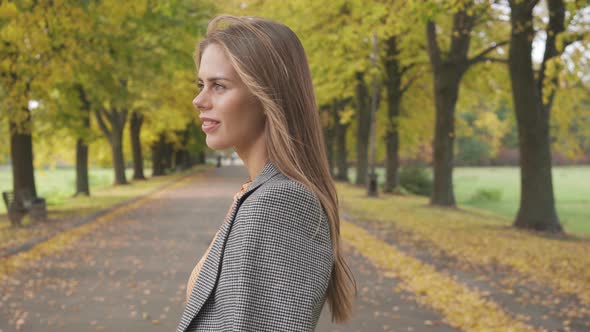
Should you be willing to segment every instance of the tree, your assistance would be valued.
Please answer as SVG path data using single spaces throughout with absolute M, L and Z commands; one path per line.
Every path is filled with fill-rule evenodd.
M 320 116 L 322 120 L 323 133 L 325 138 L 325 145 L 327 158 L 331 176 L 335 178 L 334 171 L 334 142 L 334 131 L 333 118 L 331 115 L 331 111 L 332 107 L 331 104 L 320 105 Z
M 33 114 L 29 103 L 34 100 L 40 100 L 46 97 L 47 88 L 58 76 L 70 74 L 67 52 L 72 45 L 70 37 L 77 28 L 74 24 L 62 24 L 58 17 L 71 19 L 79 13 L 67 1 L 18 3 L 7 1 L 1 4 L 0 27 L 0 53 L 3 57 L 0 61 L 0 79 L 2 84 L 0 89 L 1 103 L 0 108 L 4 110 L 0 115 L 8 120 L 9 125 L 13 180 L 13 191 L 15 195 L 15 204 L 22 207 L 24 195 L 36 197 L 37 193 L 34 173 L 33 134 Z M 46 106 L 40 103 L 41 108 Z
M 90 196 L 90 191 L 88 171 L 88 146 L 87 139 L 91 126 L 91 106 L 86 93 L 82 84 L 77 84 L 76 87 L 78 91 L 80 100 L 82 104 L 81 110 L 82 114 L 82 129 L 87 133 L 85 134 L 78 135 L 76 146 L 76 189 L 75 196 L 80 195 Z
M 342 181 L 348 182 L 348 169 L 346 132 L 349 127 L 350 122 L 347 118 L 351 112 L 347 112 L 346 106 L 350 101 L 350 99 L 334 99 L 332 106 L 332 112 L 334 119 L 333 126 L 334 126 L 336 150 L 336 166 L 337 168 L 336 179 Z
M 130 122 L 130 138 L 132 146 L 133 164 L 133 171 L 134 169 L 133 178 L 135 180 L 145 180 L 143 169 L 143 158 L 141 146 L 140 135 L 142 125 L 144 120 L 144 116 L 137 112 L 132 112 Z
M 557 61 L 567 45 L 577 40 L 565 34 L 566 26 L 566 6 L 563 0 L 547 0 L 549 21 L 546 27 L 545 50 L 539 71 L 536 76 L 531 55 L 533 38 L 535 33 L 533 22 L 533 11 L 539 1 L 523 1 L 509 0 L 511 11 L 511 31 L 509 63 L 514 109 L 516 114 L 519 140 L 521 179 L 521 193 L 519 209 L 514 223 L 514 227 L 552 232 L 561 232 L 562 228 L 556 211 L 551 170 L 550 129 L 550 112 L 557 90 L 557 76 L 550 73 L 548 69 Z
M 176 122 L 176 126 L 169 126 L 167 130 L 181 129 L 186 126 L 186 116 L 193 113 L 190 93 L 193 89 L 189 83 L 194 81 L 194 65 L 192 57 L 192 49 L 186 45 L 194 45 L 197 38 L 202 34 L 205 22 L 201 20 L 210 6 L 207 2 L 199 2 L 190 0 L 159 2 L 141 1 L 114 3 L 96 3 L 93 8 L 93 22 L 98 32 L 90 42 L 99 69 L 94 72 L 96 79 L 93 99 L 94 103 L 93 111 L 101 130 L 111 146 L 114 172 L 116 184 L 126 184 L 125 165 L 122 140 L 126 124 L 131 117 L 131 137 L 134 159 L 135 177 L 141 179 L 143 171 L 141 147 L 141 133 L 144 124 L 155 125 L 150 135 L 146 135 L 146 140 L 150 141 L 162 131 L 161 127 Z M 155 119 L 172 119 L 156 122 Z M 109 15 L 114 11 L 118 15 Z
M 422 66 L 420 57 L 418 54 L 420 42 L 411 37 L 415 34 L 415 29 L 411 29 L 412 23 L 407 26 L 402 27 L 403 33 L 398 34 L 396 33 L 392 34 L 385 42 L 384 68 L 385 72 L 385 86 L 387 98 L 387 108 L 388 112 L 387 116 L 385 137 L 386 147 L 386 158 L 385 165 L 386 169 L 385 180 L 383 191 L 390 193 L 399 185 L 399 177 L 398 173 L 400 165 L 400 129 L 402 110 L 402 104 L 403 98 L 415 81 L 419 79 L 422 75 Z
M 385 84 L 380 84 L 385 90 L 389 82 L 385 67 L 386 47 L 379 47 L 379 62 L 376 69 L 372 68 L 370 60 L 371 51 L 370 40 L 374 33 L 382 45 L 392 36 L 403 36 L 398 42 L 401 52 L 398 58 L 402 69 L 413 62 L 426 62 L 421 47 L 424 43 L 423 30 L 415 29 L 418 16 L 412 13 L 421 7 L 400 1 L 383 0 L 367 2 L 359 0 L 341 0 L 326 2 L 303 0 L 286 4 L 274 1 L 248 1 L 233 1 L 233 6 L 223 10 L 239 15 L 254 15 L 268 17 L 288 25 L 301 39 L 307 54 L 312 74 L 318 105 L 329 106 L 336 99 L 351 99 L 351 106 L 356 110 L 355 115 L 344 112 L 349 127 L 355 129 L 354 134 L 347 135 L 347 153 L 352 152 L 349 157 L 356 157 L 357 173 L 356 180 L 358 184 L 367 179 L 368 157 L 368 120 L 370 101 L 365 99 L 373 92 L 367 84 L 367 77 L 377 76 Z M 419 76 L 424 67 L 417 65 L 403 72 L 400 86 L 407 89 L 406 101 L 400 98 L 400 111 L 404 106 L 412 111 L 401 115 L 394 121 L 386 116 L 388 103 L 383 102 L 377 113 L 377 160 L 383 160 L 383 154 L 393 156 L 397 150 L 403 156 L 419 154 L 431 134 L 430 125 L 429 102 L 422 89 L 409 90 L 410 85 L 422 87 L 429 78 L 425 75 Z M 398 123 L 399 140 L 406 140 L 401 150 L 393 148 L 392 140 L 386 140 L 392 122 Z M 329 141 L 337 134 L 329 131 L 335 128 L 324 127 L 328 152 L 337 147 L 336 140 L 333 148 Z M 388 177 L 396 167 L 396 163 L 389 162 Z M 407 42 L 409 31 L 413 37 Z M 360 72 L 364 80 L 359 80 Z M 422 40 L 417 42 L 418 34 Z M 398 78 L 392 78 L 391 83 Z
M 368 149 L 369 145 L 370 125 L 371 114 L 369 93 L 367 85 L 365 81 L 363 72 L 357 72 L 356 75 L 355 98 L 357 121 L 357 126 L 356 163 L 356 179 L 355 183 L 358 185 L 367 185 L 368 169 L 369 153 Z
M 402 85 L 402 78 L 404 74 L 410 67 L 403 68 L 399 60 L 400 51 L 398 43 L 398 36 L 394 35 L 389 38 L 385 43 L 386 51 L 385 59 L 386 81 L 388 116 L 389 121 L 386 136 L 387 153 L 386 160 L 386 179 L 384 188 L 384 192 L 393 192 L 393 190 L 399 183 L 398 171 L 399 167 L 399 132 L 398 128 L 401 111 L 401 103 L 403 94 L 407 88 Z
M 129 111 L 125 108 L 118 108 L 114 107 L 110 109 L 97 109 L 94 113 L 98 123 L 103 133 L 108 140 L 111 147 L 112 153 L 113 167 L 115 175 L 115 184 L 122 185 L 127 184 L 125 172 L 125 164 L 123 150 L 123 134 Z
M 165 175 L 165 167 L 164 152 L 166 143 L 165 140 L 165 135 L 163 132 L 159 135 L 159 139 L 151 144 L 150 149 L 151 147 L 152 165 L 152 177 L 160 176 Z
M 151 111 L 160 104 L 140 105 L 143 94 L 158 95 L 160 99 L 170 99 L 188 94 L 178 94 L 179 89 L 191 90 L 188 77 L 194 74 L 191 46 L 204 30 L 205 21 L 201 18 L 210 15 L 210 2 L 190 0 L 111 2 L 59 0 L 48 2 L 44 1 L 24 2 L 3 1 L 0 5 L 0 55 L 0 78 L 2 82 L 0 90 L 0 121 L 12 130 L 11 136 L 16 197 L 20 200 L 21 192 L 30 192 L 36 196 L 33 162 L 32 133 L 42 128 L 44 137 L 35 140 L 46 143 L 67 132 L 76 139 L 77 194 L 89 194 L 88 175 L 88 144 L 92 137 L 91 114 L 97 118 L 96 124 L 111 143 L 117 183 L 125 183 L 122 136 L 129 111 L 139 114 L 145 119 L 143 112 Z M 191 108 L 189 95 L 180 107 L 166 109 L 168 117 L 181 119 L 182 126 L 186 125 L 186 110 Z M 141 140 L 140 126 L 133 126 L 134 144 Z M 29 102 L 34 100 L 39 107 L 29 109 Z
M 506 42 L 499 42 L 487 47 L 471 58 L 468 56 L 473 30 L 478 20 L 482 19 L 489 9 L 489 4 L 476 5 L 469 1 L 458 1 L 449 8 L 454 11 L 450 36 L 450 45 L 448 50 L 441 49 L 438 41 L 437 24 L 431 19 L 427 20 L 426 29 L 428 52 L 434 77 L 434 89 L 436 114 L 434 144 L 434 186 L 430 204 L 445 206 L 455 206 L 455 201 L 452 178 L 453 168 L 453 152 L 455 136 L 455 110 L 459 94 L 459 89 L 462 78 L 465 73 L 472 65 L 486 60 L 491 61 L 488 55 Z

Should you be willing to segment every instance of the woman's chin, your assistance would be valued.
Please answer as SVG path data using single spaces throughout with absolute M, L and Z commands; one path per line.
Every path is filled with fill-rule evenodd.
M 224 144 L 224 142 L 221 142 L 215 139 L 208 136 L 207 135 L 206 142 L 207 146 L 211 149 L 216 150 L 223 150 L 228 148 L 232 146 L 228 144 Z

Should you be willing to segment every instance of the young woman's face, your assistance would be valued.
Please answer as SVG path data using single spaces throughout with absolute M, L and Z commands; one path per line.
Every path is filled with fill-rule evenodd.
M 202 129 L 206 134 L 206 143 L 211 149 L 219 150 L 234 147 L 238 152 L 248 150 L 249 146 L 257 142 L 264 131 L 265 118 L 261 104 L 255 96 L 251 94 L 247 87 L 241 80 L 221 47 L 215 44 L 211 44 L 204 49 L 199 67 L 198 77 L 200 92 L 193 101 L 194 106 L 201 111 L 200 116 L 203 122 Z M 207 118 L 214 120 L 210 123 Z

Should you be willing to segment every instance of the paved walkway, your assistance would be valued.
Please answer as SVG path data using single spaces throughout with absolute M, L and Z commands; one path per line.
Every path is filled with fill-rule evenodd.
M 18 331 L 174 331 L 182 313 L 186 282 L 194 265 L 203 253 L 220 225 L 236 191 L 248 176 L 243 166 L 228 166 L 220 169 L 209 169 L 206 174 L 192 177 L 153 197 L 134 209 L 129 209 L 79 241 L 75 249 L 44 259 L 40 264 L 23 269 L 0 284 L 0 332 Z M 418 307 L 409 294 L 395 293 L 396 280 L 381 276 L 375 268 L 348 245 L 345 251 L 358 283 L 359 294 L 354 318 L 346 325 L 331 325 L 327 304 L 316 331 L 456 331 L 441 322 L 439 316 L 434 312 Z

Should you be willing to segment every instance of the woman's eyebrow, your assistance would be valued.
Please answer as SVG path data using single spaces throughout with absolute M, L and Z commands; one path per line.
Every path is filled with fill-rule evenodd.
M 227 81 L 231 81 L 230 79 L 222 76 L 216 76 L 218 77 L 213 77 L 207 78 L 207 81 L 219 81 L 223 80 Z M 203 79 L 199 77 L 198 79 L 199 81 L 203 81 Z

